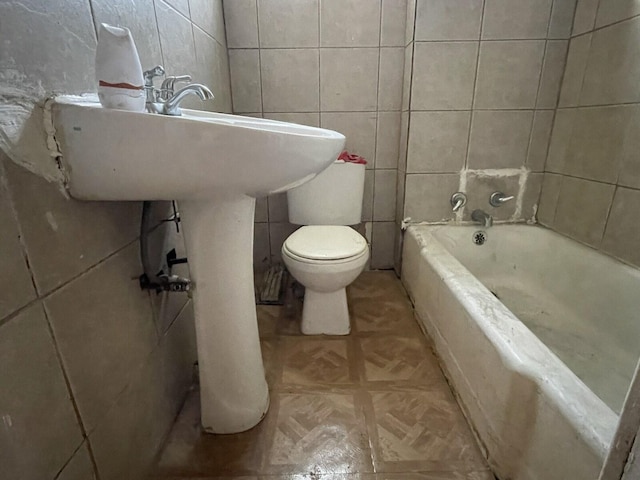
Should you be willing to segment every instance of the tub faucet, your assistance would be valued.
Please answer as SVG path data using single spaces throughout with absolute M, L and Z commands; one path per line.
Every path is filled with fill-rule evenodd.
M 472 212 L 471 217 L 474 222 L 482 224 L 486 228 L 492 227 L 493 221 L 492 216 L 480 209 L 477 209 Z

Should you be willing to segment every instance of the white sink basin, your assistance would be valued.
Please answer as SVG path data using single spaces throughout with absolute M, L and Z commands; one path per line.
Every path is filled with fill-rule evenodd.
M 77 97 L 59 97 L 53 106 L 55 139 L 59 144 L 70 195 L 83 200 L 178 200 L 183 226 L 193 294 L 199 362 L 202 424 L 205 430 L 214 433 L 235 433 L 249 429 L 260 421 L 268 409 L 269 397 L 261 355 L 254 299 L 253 272 L 253 228 L 255 197 L 289 189 L 311 178 L 331 164 L 344 146 L 344 136 L 332 131 L 276 121 L 183 109 L 181 117 L 103 109 L 97 102 Z
M 242 194 L 256 197 L 285 190 L 325 169 L 340 152 L 344 144 L 344 136 L 334 131 L 265 119 L 183 109 L 183 115 L 179 117 L 105 109 L 95 100 L 77 97 L 59 97 L 54 108 L 54 122 L 64 155 L 63 162 L 67 169 L 70 193 L 76 198 L 90 200 L 178 200 L 216 198 Z

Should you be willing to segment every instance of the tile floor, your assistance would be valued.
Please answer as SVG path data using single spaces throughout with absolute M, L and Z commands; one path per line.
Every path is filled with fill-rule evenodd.
M 482 456 L 428 344 L 413 316 L 412 307 L 400 282 L 392 272 L 365 272 L 348 290 L 352 315 L 352 334 L 345 337 L 307 337 L 299 334 L 300 305 L 290 298 L 286 306 L 258 306 L 258 316 L 265 367 L 271 393 L 271 407 L 265 419 L 250 431 L 233 435 L 210 435 L 201 433 L 199 426 L 199 399 L 197 390 L 192 392 L 174 426 L 151 476 L 152 480 L 234 477 L 245 477 L 249 480 L 275 478 L 351 479 L 394 480 L 494 480 Z

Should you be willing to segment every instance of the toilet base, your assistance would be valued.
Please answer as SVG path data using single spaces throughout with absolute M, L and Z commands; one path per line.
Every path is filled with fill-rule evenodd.
M 307 287 L 305 292 L 301 328 L 302 333 L 306 335 L 348 335 L 350 332 L 350 324 L 346 292 L 345 288 L 332 292 L 319 292 L 311 290 Z

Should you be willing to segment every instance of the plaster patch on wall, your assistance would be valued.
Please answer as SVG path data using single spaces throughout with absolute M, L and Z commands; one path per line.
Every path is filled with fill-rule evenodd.
M 50 182 L 56 182 L 62 186 L 64 179 L 56 161 L 51 158 L 52 154 L 48 148 L 46 130 L 43 129 L 43 120 L 45 113 L 45 108 L 42 104 L 42 100 L 45 96 L 45 91 L 41 84 L 30 82 L 28 78 L 17 70 L 4 68 L 0 70 L 0 148 L 16 163 Z

